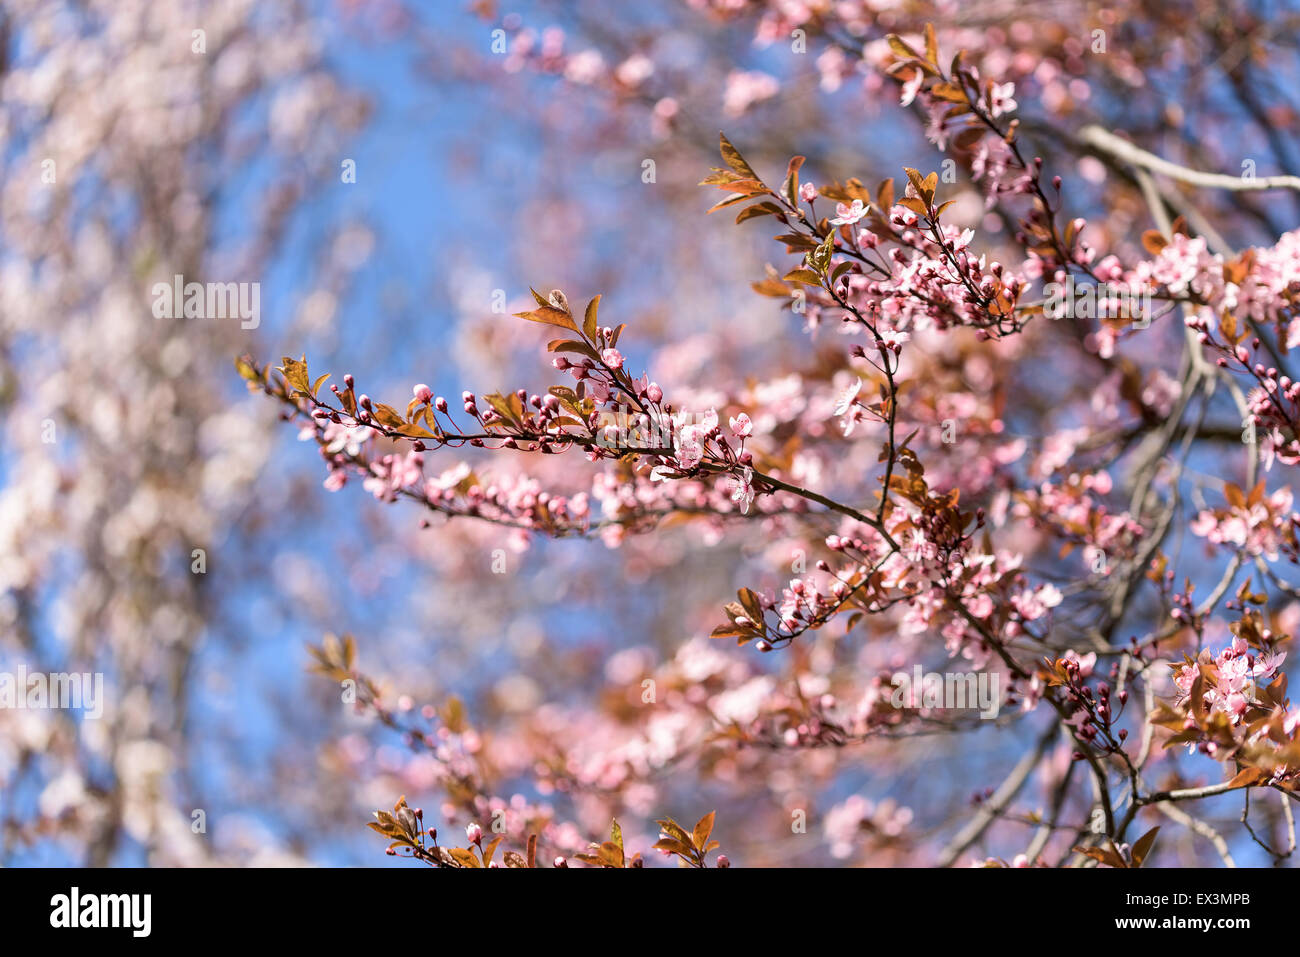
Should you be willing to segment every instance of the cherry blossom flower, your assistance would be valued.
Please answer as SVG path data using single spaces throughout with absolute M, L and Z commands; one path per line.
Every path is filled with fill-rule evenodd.
M 831 220 L 832 225 L 853 225 L 867 215 L 868 211 L 861 199 L 854 199 L 850 204 L 838 203 L 836 209 L 837 217 Z
M 746 467 L 735 478 L 736 485 L 731 497 L 732 501 L 737 502 L 742 513 L 747 513 L 755 497 L 755 491 L 752 484 L 753 468 Z
M 1017 103 L 1014 97 L 1015 85 L 1012 81 L 1000 84 L 992 84 L 989 94 L 990 113 L 995 119 L 1007 113 L 1017 110 Z

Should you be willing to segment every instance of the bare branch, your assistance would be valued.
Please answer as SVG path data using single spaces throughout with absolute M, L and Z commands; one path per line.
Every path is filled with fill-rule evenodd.
M 1193 170 L 1163 159 L 1096 125 L 1087 125 L 1078 134 L 1080 141 L 1098 150 L 1135 165 L 1193 185 L 1236 191 L 1257 191 L 1279 189 L 1300 190 L 1300 176 L 1284 175 L 1251 178 Z

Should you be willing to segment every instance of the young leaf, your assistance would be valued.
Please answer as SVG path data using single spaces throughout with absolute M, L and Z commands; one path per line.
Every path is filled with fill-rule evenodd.
M 598 328 L 598 308 L 601 297 L 598 293 L 588 304 L 585 311 L 584 325 L 583 331 L 588 340 L 595 341 Z
M 1132 845 L 1131 855 L 1135 866 L 1141 867 L 1145 859 L 1148 855 L 1154 843 L 1160 827 L 1156 826 L 1141 837 Z
M 681 826 L 676 823 L 672 818 L 656 821 L 664 832 L 668 834 L 670 838 L 676 839 L 686 845 L 691 844 L 691 838 Z
M 1269 778 L 1269 774 L 1260 768 L 1253 766 L 1248 766 L 1235 775 L 1228 784 L 1230 788 L 1238 788 L 1249 787 L 1261 783 Z
M 720 132 L 720 151 L 724 160 L 733 170 L 750 179 L 759 180 L 758 176 L 724 134 Z
M 904 41 L 897 35 L 892 33 L 886 36 L 888 44 L 893 52 L 899 57 L 921 59 L 920 54 Z
M 278 367 L 288 384 L 298 392 L 307 393 L 310 387 L 307 365 L 304 357 L 298 361 L 286 356 L 282 358 L 282 366 Z
M 695 846 L 702 850 L 707 843 L 713 829 L 716 812 L 709 812 L 697 822 L 693 830 L 692 839 Z
M 479 868 L 481 865 L 476 855 L 471 850 L 456 848 L 449 848 L 449 852 L 458 864 L 466 868 Z
M 805 161 L 805 156 L 795 156 L 789 162 L 787 174 L 782 187 L 782 193 L 791 205 L 797 206 L 799 201 L 799 171 Z
M 483 851 L 483 867 L 490 866 L 495 852 L 497 848 L 503 840 L 503 836 L 499 835 L 490 842 Z
M 517 313 L 515 317 L 568 329 L 574 332 L 580 332 L 571 315 L 546 303 L 533 311 Z
M 750 219 L 766 215 L 781 215 L 784 211 L 774 203 L 768 202 L 763 202 L 747 208 L 738 215 L 735 221 L 738 224 Z

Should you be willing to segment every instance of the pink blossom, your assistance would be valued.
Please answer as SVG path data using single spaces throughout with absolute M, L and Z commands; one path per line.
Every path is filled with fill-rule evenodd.
M 753 469 L 746 466 L 735 479 L 735 488 L 730 499 L 739 504 L 742 513 L 747 513 L 755 497 L 755 491 L 752 484 Z
M 990 114 L 995 118 L 1016 110 L 1018 104 L 1014 98 L 1015 85 L 1012 81 L 1000 84 L 993 84 L 990 89 L 989 96 L 989 104 Z
M 868 210 L 860 199 L 854 199 L 851 204 L 838 203 L 836 208 L 837 218 L 831 220 L 832 225 L 853 225 L 867 215 Z

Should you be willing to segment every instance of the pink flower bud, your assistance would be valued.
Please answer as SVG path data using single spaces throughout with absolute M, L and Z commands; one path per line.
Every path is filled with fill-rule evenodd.
M 418 401 L 424 404 L 428 404 L 432 397 L 431 389 L 426 384 L 417 384 L 413 389 L 414 398 Z
M 467 840 L 471 843 L 476 844 L 480 843 L 483 835 L 480 825 L 476 823 L 470 823 L 466 829 Z

